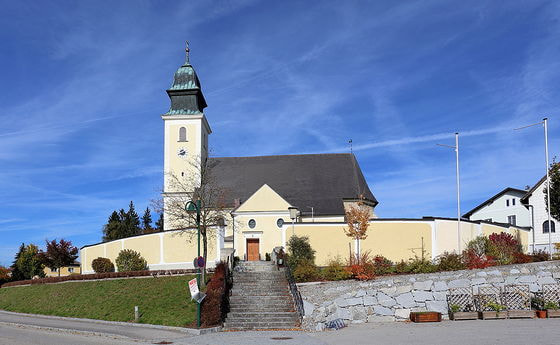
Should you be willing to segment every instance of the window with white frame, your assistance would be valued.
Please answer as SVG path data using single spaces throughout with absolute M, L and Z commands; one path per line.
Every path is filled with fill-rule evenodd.
M 509 207 L 509 199 L 506 199 L 506 207 Z
M 550 229 L 550 232 L 555 233 L 555 225 L 554 221 L 551 220 L 550 223 L 550 228 L 547 219 L 544 223 L 543 221 L 542 230 L 543 228 L 543 233 L 549 233 L 549 231 Z
M 515 215 L 511 215 L 509 216 L 508 217 L 508 223 L 512 225 L 516 225 L 516 217 Z

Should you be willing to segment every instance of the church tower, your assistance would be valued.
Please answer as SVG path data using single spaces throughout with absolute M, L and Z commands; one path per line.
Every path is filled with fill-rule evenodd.
M 189 47 L 187 42 L 185 63 L 175 72 L 172 85 L 167 91 L 171 104 L 169 111 L 161 116 L 164 122 L 164 204 L 170 193 L 177 193 L 185 190 L 177 190 L 176 180 L 188 181 L 199 180 L 200 171 L 197 166 L 208 158 L 208 138 L 211 130 L 203 111 L 207 105 L 201 89 L 201 84 L 193 67 L 190 63 Z M 173 228 L 169 222 L 166 214 L 164 214 L 164 230 L 169 230 Z

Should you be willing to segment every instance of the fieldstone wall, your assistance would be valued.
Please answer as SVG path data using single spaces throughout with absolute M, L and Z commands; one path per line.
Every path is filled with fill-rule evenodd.
M 442 313 L 445 319 L 449 317 L 446 296 L 450 288 L 473 287 L 476 294 L 479 286 L 529 285 L 531 292 L 540 291 L 542 284 L 560 283 L 560 261 L 544 262 L 493 267 L 485 269 L 419 274 L 388 276 L 369 281 L 355 281 L 351 280 L 334 282 L 300 283 L 298 287 L 304 303 L 305 312 L 303 327 L 307 329 L 323 330 L 326 322 L 339 318 L 348 323 L 357 323 L 406 320 L 411 311 L 437 311 Z

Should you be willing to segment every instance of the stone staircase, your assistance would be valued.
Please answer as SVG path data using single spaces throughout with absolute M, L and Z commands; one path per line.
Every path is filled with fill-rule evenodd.
M 233 285 L 230 296 L 230 310 L 224 324 L 224 329 L 235 330 L 264 329 L 291 329 L 299 327 L 299 318 L 294 306 L 294 302 L 290 292 L 284 269 L 279 269 L 269 261 L 241 261 L 233 272 Z

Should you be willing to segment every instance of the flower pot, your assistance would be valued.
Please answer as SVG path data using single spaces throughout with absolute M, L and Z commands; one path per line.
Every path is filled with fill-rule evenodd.
M 507 311 L 499 311 L 501 312 L 493 311 L 484 311 L 479 313 L 481 319 L 485 320 L 490 319 L 506 319 L 508 314 L 507 315 Z
M 451 312 L 449 315 L 451 320 L 475 320 L 479 318 L 478 312 Z
M 547 311 L 545 310 L 538 310 L 534 313 L 536 313 L 536 317 L 539 318 L 546 318 L 547 316 Z
M 560 310 L 558 309 L 547 309 L 546 312 L 548 318 L 556 318 L 560 317 Z
M 410 315 L 410 319 L 411 321 L 416 323 L 425 322 L 441 322 L 441 313 L 437 312 L 411 312 Z

